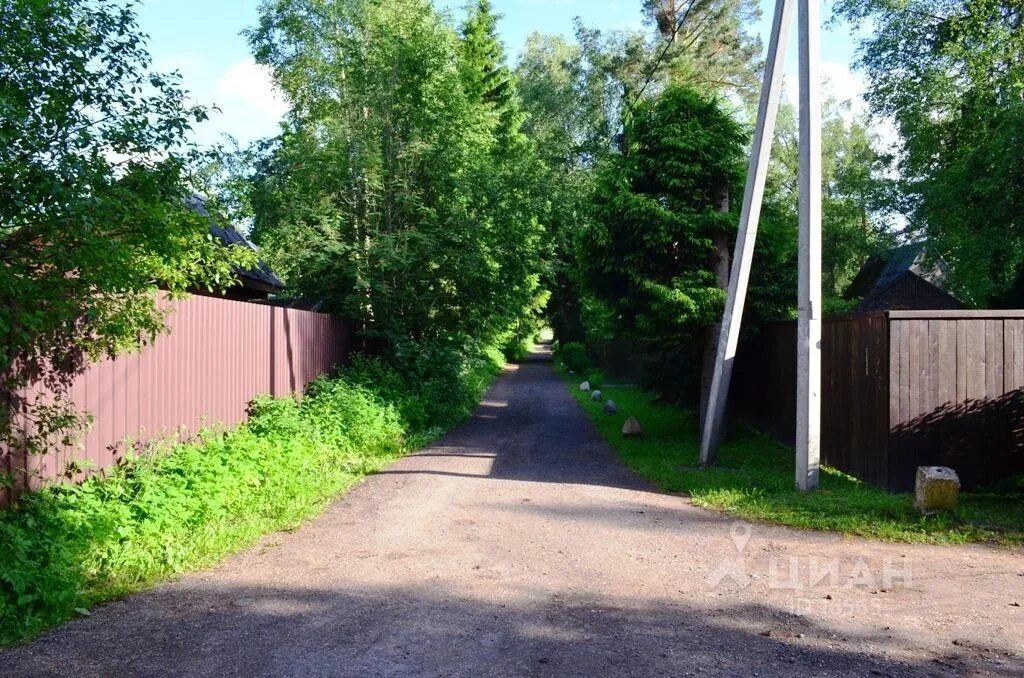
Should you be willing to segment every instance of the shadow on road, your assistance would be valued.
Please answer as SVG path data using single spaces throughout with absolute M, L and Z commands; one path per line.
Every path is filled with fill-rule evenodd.
M 481 478 L 556 483 L 597 485 L 656 492 L 654 487 L 625 468 L 566 390 L 565 384 L 549 365 L 550 353 L 544 354 L 542 345 L 525 361 L 507 368 L 505 376 L 485 396 L 468 421 L 430 447 L 411 456 L 413 463 L 404 463 L 379 472 L 383 474 L 432 474 L 450 477 Z M 468 472 L 452 471 L 449 463 L 415 463 L 436 456 L 492 459 L 489 466 L 479 466 Z
M 202 590 L 202 606 L 193 605 L 198 592 L 185 592 L 173 586 L 146 594 L 145 610 L 138 616 L 124 615 L 119 602 L 101 609 L 94 618 L 72 622 L 57 636 L 47 636 L 32 646 L 11 651 L 3 657 L 5 675 L 197 675 L 291 676 L 296 675 L 554 675 L 683 675 L 696 674 L 761 675 L 933 675 L 937 671 L 994 670 L 992 665 L 979 666 L 967 657 L 952 655 L 921 665 L 881 656 L 899 650 L 901 639 L 881 636 L 836 638 L 832 632 L 786 612 L 762 604 L 724 607 L 709 615 L 675 601 L 595 599 L 533 592 L 535 604 L 518 606 L 463 598 L 424 587 L 348 590 L 295 587 Z M 1010 675 L 1024 667 L 1019 664 L 994 673 Z M 868 644 L 875 652 L 857 649 Z

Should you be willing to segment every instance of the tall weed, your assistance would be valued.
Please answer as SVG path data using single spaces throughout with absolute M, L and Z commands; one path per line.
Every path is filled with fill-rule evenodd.
M 55 485 L 21 498 L 15 507 L 0 514 L 0 645 L 19 641 L 101 602 L 142 588 L 168 576 L 207 565 L 272 531 L 292 527 L 314 514 L 340 492 L 411 448 L 431 440 L 466 416 L 501 365 L 500 352 L 429 349 L 409 353 L 402 367 L 381 359 L 357 358 L 340 378 L 314 380 L 302 399 L 259 397 L 251 403 L 247 423 L 225 433 L 202 433 L 196 440 L 159 455 L 141 457 L 77 485 Z

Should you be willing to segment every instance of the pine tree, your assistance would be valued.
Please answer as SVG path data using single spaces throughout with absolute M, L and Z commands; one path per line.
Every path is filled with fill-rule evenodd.
M 758 63 L 761 47 L 760 39 L 743 29 L 761 16 L 758 0 L 644 0 L 644 13 L 663 39 L 671 43 L 666 59 L 673 82 L 716 88 L 724 87 L 744 90 L 756 94 Z

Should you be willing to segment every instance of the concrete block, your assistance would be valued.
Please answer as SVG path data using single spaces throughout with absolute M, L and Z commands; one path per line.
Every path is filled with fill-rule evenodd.
M 940 511 L 952 511 L 956 507 L 960 486 L 960 482 L 958 476 L 954 470 L 948 467 L 930 466 L 923 466 L 917 468 L 915 488 L 915 507 L 924 513 L 932 513 Z

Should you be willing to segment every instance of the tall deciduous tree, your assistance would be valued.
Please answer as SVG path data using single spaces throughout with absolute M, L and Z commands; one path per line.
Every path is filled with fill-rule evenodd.
M 325 298 L 329 307 L 362 321 L 368 334 L 379 337 L 397 351 L 410 342 L 459 346 L 472 341 L 492 342 L 514 325 L 536 295 L 541 228 L 534 209 L 540 170 L 528 142 L 519 135 L 514 87 L 500 61 L 486 4 L 473 12 L 462 36 L 443 21 L 427 0 L 398 0 L 386 3 L 367 0 L 279 0 L 262 5 L 260 25 L 248 34 L 259 62 L 272 66 L 277 82 L 295 106 L 286 130 L 259 168 L 254 195 L 254 235 L 305 294 Z
M 847 287 L 866 259 L 893 244 L 889 211 L 893 180 L 887 176 L 887 159 L 877 150 L 878 142 L 872 136 L 863 117 L 850 114 L 847 106 L 830 96 L 823 105 L 822 150 L 823 199 L 822 203 L 823 261 L 822 280 L 826 311 L 843 311 L 851 304 L 842 299 Z M 795 235 L 797 215 L 797 183 L 799 143 L 796 112 L 793 106 L 783 103 L 779 114 L 765 206 Z M 795 280 L 783 280 L 786 288 L 775 291 L 761 289 L 756 292 L 786 299 L 789 306 L 795 301 Z M 795 263 L 795 240 L 791 240 L 790 249 Z
M 607 42 L 593 33 L 581 30 L 581 43 L 572 43 L 561 37 L 532 34 L 528 39 L 516 71 L 521 90 L 525 119 L 523 131 L 531 139 L 546 170 L 546 209 L 548 277 L 545 283 L 551 292 L 549 317 L 557 336 L 563 341 L 583 341 L 581 286 L 576 274 L 576 247 L 578 236 L 591 219 L 595 168 L 598 161 L 614 150 L 622 93 L 619 78 L 628 67 L 629 58 L 611 58 L 605 50 Z
M 838 15 L 855 22 L 871 21 L 876 30 L 861 43 L 860 64 L 869 76 L 868 100 L 876 112 L 895 120 L 904 143 L 898 165 L 903 181 L 904 208 L 914 234 L 926 236 L 952 269 L 954 285 L 967 300 L 983 305 L 1013 282 L 1024 267 L 1024 27 L 1024 7 L 1016 0 L 841 0 L 835 5 Z
M 0 4 L 0 373 L 6 398 L 0 411 L 0 443 L 14 449 L 46 444 L 48 433 L 66 432 L 77 417 L 62 401 L 69 379 L 90 359 L 131 349 L 163 329 L 163 315 L 154 301 L 157 288 L 180 294 L 193 286 L 231 283 L 232 265 L 248 259 L 211 241 L 206 220 L 185 207 L 189 174 L 195 155 L 186 139 L 191 125 L 207 117 L 203 108 L 188 105 L 176 77 L 154 73 L 131 4 L 102 0 L 3 0 Z M 18 389 L 40 378 L 57 397 L 54 406 L 18 398 Z

